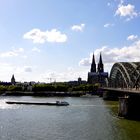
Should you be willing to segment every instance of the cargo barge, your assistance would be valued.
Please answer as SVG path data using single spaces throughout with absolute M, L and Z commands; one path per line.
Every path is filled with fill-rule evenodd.
M 21 101 L 6 101 L 7 104 L 19 104 L 32 105 L 48 105 L 52 106 L 50 105 L 55 106 L 67 106 L 70 104 L 68 102 L 64 101 L 48 102 L 35 102 Z

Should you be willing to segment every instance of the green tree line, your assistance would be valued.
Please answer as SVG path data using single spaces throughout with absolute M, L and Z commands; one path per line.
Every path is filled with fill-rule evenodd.
M 57 83 L 53 84 L 36 84 L 32 86 L 32 90 L 33 92 L 42 91 L 49 91 L 68 92 L 74 91 L 87 92 L 96 92 L 99 87 L 99 84 L 94 84 L 96 85 L 91 84 L 87 84 L 75 85 L 71 85 L 63 83 Z M 23 87 L 20 85 L 21 86 L 15 85 L 10 85 L 8 86 L 0 85 L 0 92 L 9 91 L 23 91 Z M 25 91 L 28 89 L 24 90 Z

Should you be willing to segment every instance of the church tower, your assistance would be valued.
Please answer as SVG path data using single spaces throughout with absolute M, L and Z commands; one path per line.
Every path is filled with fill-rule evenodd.
M 100 56 L 98 66 L 98 71 L 99 73 L 104 72 L 104 65 L 103 65 L 101 53 L 100 52 Z
M 16 81 L 15 80 L 14 74 L 13 73 L 11 80 L 12 85 L 15 85 Z
M 108 72 L 104 72 L 104 67 L 102 59 L 102 56 L 100 52 L 99 62 L 97 67 L 97 71 L 96 69 L 96 65 L 95 62 L 94 53 L 93 55 L 91 67 L 90 72 L 88 72 L 88 76 L 87 83 L 90 84 L 94 84 L 99 83 L 101 87 L 102 86 L 106 85 L 106 78 L 108 78 Z
M 93 55 L 91 67 L 90 72 L 96 72 L 96 64 L 95 63 L 94 52 Z

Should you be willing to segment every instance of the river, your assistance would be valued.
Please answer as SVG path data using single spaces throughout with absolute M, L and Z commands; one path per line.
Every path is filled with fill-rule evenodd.
M 118 103 L 117 101 L 104 101 L 103 99 L 96 96 L 90 97 L 69 97 L 65 98 L 47 97 L 38 97 L 24 96 L 18 97 L 10 96 L 12 97 L 5 96 L 1 96 L 0 99 L 0 140 L 140 140 L 140 122 L 131 120 L 121 119 L 117 117 Z M 50 106 L 28 105 L 9 105 L 4 102 L 8 100 L 24 101 L 50 102 L 58 100 L 70 102 L 70 106 Z

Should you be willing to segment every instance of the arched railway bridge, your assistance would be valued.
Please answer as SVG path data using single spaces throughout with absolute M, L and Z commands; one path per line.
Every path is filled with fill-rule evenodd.
M 140 86 L 140 62 L 117 62 L 119 63 L 115 63 L 112 68 L 110 74 L 110 76 L 108 80 L 109 80 L 108 83 L 109 83 L 108 86 L 114 88 L 127 88 L 131 89 L 136 88 L 137 90 Z
M 107 87 L 103 87 L 103 98 L 109 100 L 115 99 L 119 99 L 119 113 L 118 111 L 119 116 L 134 118 L 138 118 L 140 121 L 140 62 L 119 62 L 114 64 L 111 70 L 110 75 L 108 79 L 106 79 L 106 83 Z

